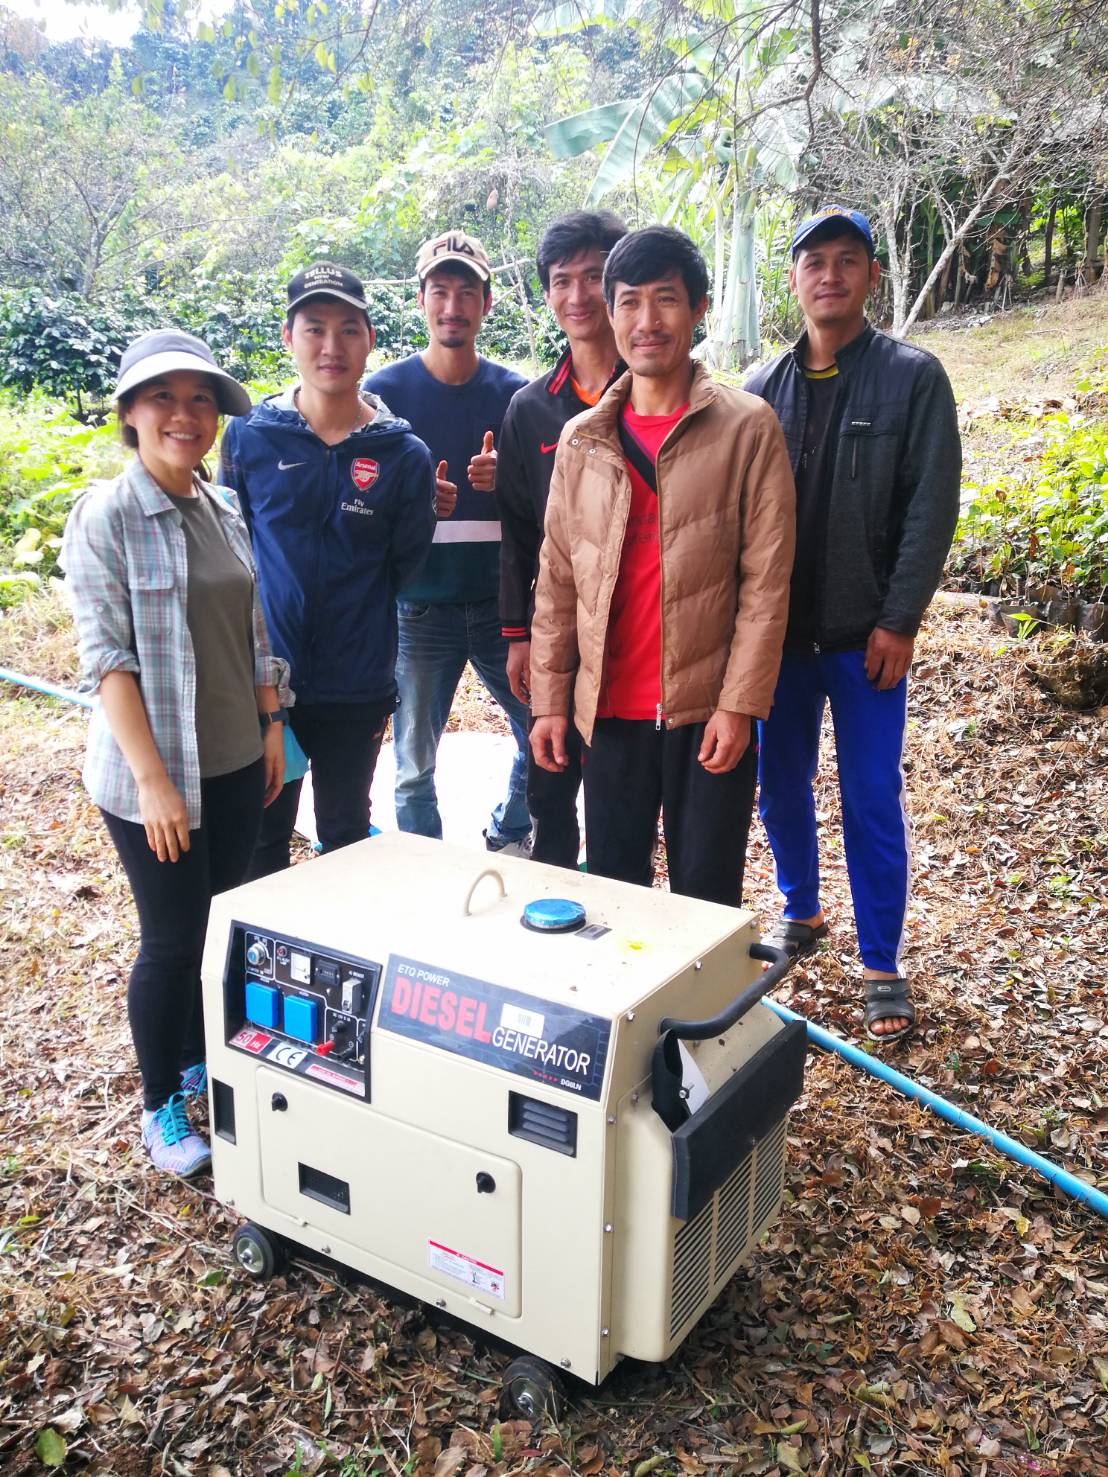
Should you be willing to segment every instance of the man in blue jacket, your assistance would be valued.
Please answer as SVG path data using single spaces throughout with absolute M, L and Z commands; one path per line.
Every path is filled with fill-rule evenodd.
M 813 795 L 823 708 L 830 701 L 842 804 L 844 844 L 863 971 L 866 1033 L 887 1042 L 909 1033 L 916 1013 L 901 962 L 909 883 L 909 839 L 901 762 L 905 732 L 907 675 L 920 622 L 940 579 L 958 515 L 961 455 L 955 402 L 946 373 L 932 354 L 881 333 L 866 322 L 864 307 L 880 275 L 870 225 L 860 212 L 831 204 L 800 226 L 791 243 L 790 283 L 806 319 L 798 344 L 748 379 L 746 388 L 767 400 L 781 420 L 797 485 L 797 535 L 784 654 L 773 706 L 760 736 L 760 810 L 774 854 L 785 913 L 767 939 L 795 955 L 809 954 L 829 931 L 820 900 L 816 818 Z
M 369 823 L 369 789 L 387 722 L 396 707 L 397 591 L 415 575 L 429 552 L 435 524 L 434 481 L 429 452 L 407 424 L 359 387 L 373 340 L 364 286 L 352 272 L 325 261 L 306 268 L 290 280 L 283 340 L 293 357 L 300 381 L 282 393 L 265 398 L 247 417 L 228 422 L 221 448 L 221 480 L 238 493 L 252 537 L 262 603 L 275 652 L 290 663 L 296 703 L 287 715 L 295 737 L 311 762 L 316 825 L 324 851 L 365 838 Z M 257 877 L 286 867 L 302 781 L 291 781 L 266 813 L 250 876 Z
M 442 831 L 435 784 L 437 749 L 467 660 L 507 715 L 516 747 L 506 798 L 493 809 L 485 835 L 488 850 L 528 854 L 532 827 L 526 797 L 528 711 L 510 689 L 506 673 L 507 643 L 501 634 L 498 607 L 500 524 L 494 488 L 497 455 L 495 445 L 509 400 L 526 382 L 520 375 L 477 354 L 476 339 L 492 301 L 491 268 L 482 242 L 457 229 L 423 242 L 417 257 L 418 301 L 427 323 L 428 348 L 372 374 L 364 385 L 410 421 L 414 430 L 430 447 L 436 466 L 437 497 L 457 497 L 454 513 L 439 520 L 426 566 L 400 590 L 397 676 L 401 702 L 394 724 L 397 769 L 396 812 L 399 829 L 440 839 Z

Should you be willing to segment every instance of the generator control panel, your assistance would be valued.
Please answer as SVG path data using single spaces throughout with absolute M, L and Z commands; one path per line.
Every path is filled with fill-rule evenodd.
M 232 923 L 224 977 L 224 1010 L 227 1045 L 275 1066 L 346 1093 L 370 1099 L 370 1024 L 382 971 L 380 963 L 345 955 L 294 937 L 262 931 L 240 922 Z

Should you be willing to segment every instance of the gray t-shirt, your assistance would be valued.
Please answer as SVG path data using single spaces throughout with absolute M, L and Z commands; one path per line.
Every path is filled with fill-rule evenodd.
M 186 542 L 188 571 L 186 618 L 196 660 L 196 696 L 195 721 L 201 779 L 229 774 L 258 760 L 262 749 L 255 694 L 253 628 L 253 583 L 251 575 L 229 546 L 208 494 L 190 498 L 172 497 L 173 504 L 181 513 Z

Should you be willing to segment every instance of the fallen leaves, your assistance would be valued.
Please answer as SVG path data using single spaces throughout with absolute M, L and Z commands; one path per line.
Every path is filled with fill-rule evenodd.
M 1102 1477 L 1108 1416 L 1108 1272 L 1104 1223 L 1021 1168 L 835 1059 L 814 1054 L 790 1128 L 785 1211 L 763 1244 L 666 1367 L 621 1366 L 598 1393 L 579 1385 L 559 1430 L 497 1419 L 504 1351 L 354 1279 L 299 1263 L 265 1287 L 243 1280 L 228 1256 L 233 1219 L 204 1191 L 153 1177 L 137 1155 L 137 1083 L 125 1018 L 125 982 L 134 939 L 132 907 L 100 825 L 76 783 L 85 720 L 52 707 L 0 701 L 0 808 L 9 842 L 0 852 L 6 930 L 0 944 L 4 997 L 0 1059 L 13 1089 L 0 1098 L 0 1470 L 13 1477 L 46 1471 L 38 1441 L 67 1468 L 120 1477 L 270 1477 L 333 1472 L 346 1477 L 673 1477 L 685 1474 L 942 1474 L 946 1477 Z M 1058 709 L 1004 655 L 972 609 L 934 612 L 920 638 L 908 754 L 917 857 L 907 959 L 922 1007 L 920 1032 L 889 1056 L 904 1071 L 1094 1181 L 1108 1182 L 1108 1033 L 1103 961 L 1108 953 L 1107 819 L 1092 801 L 1108 783 L 1108 718 Z M 792 974 L 782 997 L 819 1022 L 857 1040 L 861 1000 L 833 771 L 825 764 L 817 795 L 832 933 L 828 947 Z M 764 840 L 755 829 L 748 872 L 749 901 L 764 921 L 779 906 Z

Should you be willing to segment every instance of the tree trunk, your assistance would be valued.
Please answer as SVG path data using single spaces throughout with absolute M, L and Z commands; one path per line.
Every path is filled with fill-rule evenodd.
M 956 265 L 952 256 L 947 262 L 941 273 L 937 295 L 937 310 L 941 310 L 948 296 L 951 270 Z
M 1058 203 L 1056 199 L 1051 201 L 1046 224 L 1044 240 L 1044 265 L 1043 288 L 1049 287 L 1052 264 L 1053 239 Z
M 1102 216 L 1102 203 L 1098 200 L 1090 205 L 1087 215 L 1086 249 L 1085 256 L 1085 280 L 1091 287 L 1097 278 L 1099 263 L 1099 244 Z
M 902 325 L 898 329 L 894 324 L 893 333 L 897 336 L 904 336 L 916 320 L 933 282 L 975 222 L 991 202 L 1007 178 L 1011 162 L 1018 156 L 1022 145 L 1017 145 L 999 167 L 983 193 L 952 236 L 937 260 L 928 278 L 922 285 Z
M 906 314 L 910 261 L 905 261 L 901 254 L 896 234 L 896 206 L 891 200 L 883 206 L 881 212 L 882 226 L 889 266 L 889 281 L 891 292 L 892 320 L 892 334 L 899 335 Z
M 732 370 L 741 369 L 757 356 L 759 345 L 754 222 L 749 192 L 736 189 L 726 284 L 719 316 L 713 327 L 712 341 L 706 355 L 716 367 Z

